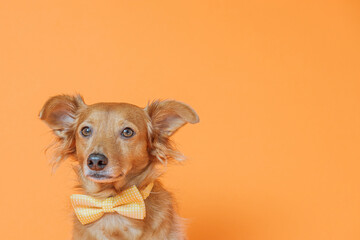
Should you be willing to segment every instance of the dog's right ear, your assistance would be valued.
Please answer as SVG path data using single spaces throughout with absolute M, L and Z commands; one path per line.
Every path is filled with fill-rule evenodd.
M 66 137 L 73 125 L 76 119 L 77 112 L 82 108 L 84 108 L 86 105 L 83 100 L 83 98 L 79 95 L 75 96 L 63 95 L 56 95 L 58 96 L 51 97 L 44 105 L 42 109 L 39 114 L 39 118 L 45 122 L 53 131 L 55 135 L 62 139 Z

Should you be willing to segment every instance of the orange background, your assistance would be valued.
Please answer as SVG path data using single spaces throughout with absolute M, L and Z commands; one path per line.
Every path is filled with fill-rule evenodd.
M 106 101 L 125 101 L 144 107 L 149 99 L 172 98 L 186 102 L 196 109 L 201 119 L 199 125 L 187 125 L 173 137 L 188 158 L 186 164 L 170 167 L 163 182 L 178 197 L 180 215 L 188 219 L 188 235 L 190 239 L 299 240 L 312 239 L 360 240 L 360 121 L 360 70 L 359 66 L 360 46 L 360 5 L 358 1 L 212 1 L 63 1 L 24 1 L 15 0 L 0 2 L 0 111 L 0 142 L 2 170 L 0 176 L 0 239 L 69 239 L 71 232 L 69 199 L 75 179 L 69 164 L 62 165 L 52 176 L 43 151 L 52 138 L 49 130 L 36 116 L 48 97 L 62 93 L 82 93 L 87 103 Z

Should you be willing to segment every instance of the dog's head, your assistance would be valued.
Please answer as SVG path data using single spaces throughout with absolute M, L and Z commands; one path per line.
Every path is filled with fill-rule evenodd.
M 139 174 L 151 163 L 164 162 L 171 159 L 176 159 L 180 160 L 182 156 L 171 144 L 169 137 L 186 123 L 197 123 L 199 119 L 195 111 L 186 104 L 174 100 L 155 101 L 143 108 L 127 103 L 99 103 L 91 105 L 85 104 L 81 96 L 60 95 L 51 98 L 46 102 L 39 114 L 40 119 L 46 122 L 56 135 L 59 144 L 55 153 L 55 164 L 73 155 L 79 163 L 83 175 L 94 182 L 105 183 L 119 181 L 127 176 Z

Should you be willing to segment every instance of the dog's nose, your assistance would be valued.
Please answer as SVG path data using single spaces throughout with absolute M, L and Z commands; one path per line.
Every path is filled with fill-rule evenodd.
M 90 154 L 87 160 L 87 164 L 90 169 L 96 171 L 98 171 L 104 169 L 108 162 L 108 160 L 106 156 L 102 154 L 98 153 L 93 153 L 91 154 Z

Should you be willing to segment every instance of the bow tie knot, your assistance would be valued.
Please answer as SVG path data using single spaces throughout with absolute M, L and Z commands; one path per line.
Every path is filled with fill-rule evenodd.
M 114 201 L 114 197 L 110 197 L 106 199 L 101 203 L 102 208 L 104 212 L 104 213 L 108 213 L 115 212 L 114 205 L 115 207 Z

